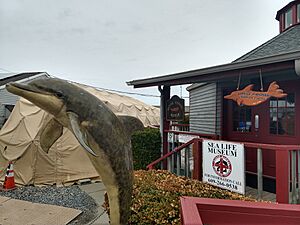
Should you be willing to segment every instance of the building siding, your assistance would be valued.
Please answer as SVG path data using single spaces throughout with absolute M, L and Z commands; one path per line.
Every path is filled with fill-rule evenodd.
M 1 90 L 0 88 L 0 128 L 2 127 L 5 122 L 8 118 L 10 114 L 10 113 L 5 107 L 5 105 L 15 105 L 17 101 L 19 98 L 19 96 L 14 95 L 8 92 L 6 89 L 2 88 Z
M 15 105 L 18 100 L 19 100 L 19 96 L 15 95 L 11 93 L 6 90 L 4 85 L 0 87 L 0 128 L 2 127 L 5 121 L 9 116 L 10 114 L 9 110 L 5 109 L 5 105 Z M 22 82 L 23 81 L 19 81 L 17 82 L 27 83 L 34 80 L 39 79 L 43 79 L 49 76 L 45 74 L 41 74 L 43 75 L 32 78 L 27 78 Z
M 208 134 L 220 134 L 220 118 L 217 119 L 217 113 L 220 109 L 217 106 L 217 83 L 210 83 L 201 85 L 189 90 L 190 94 L 190 131 L 199 133 Z
M 222 124 L 223 106 L 223 89 L 220 83 L 217 83 L 216 92 L 217 93 L 216 98 L 216 133 L 220 138 L 222 135 Z
M 0 104 L 0 128 L 2 127 L 2 123 L 3 125 L 5 121 L 5 109 L 4 105 Z
M 1 89 L 0 90 L 0 103 L 3 105 L 15 105 L 17 101 L 19 98 L 19 96 L 9 93 L 5 88 Z

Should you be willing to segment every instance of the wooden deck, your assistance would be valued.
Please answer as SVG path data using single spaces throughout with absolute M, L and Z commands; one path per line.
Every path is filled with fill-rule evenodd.
M 262 200 L 267 201 L 276 202 L 276 194 L 264 191 L 263 192 Z M 247 186 L 246 189 L 246 196 L 247 196 L 257 199 L 257 189 L 252 188 Z

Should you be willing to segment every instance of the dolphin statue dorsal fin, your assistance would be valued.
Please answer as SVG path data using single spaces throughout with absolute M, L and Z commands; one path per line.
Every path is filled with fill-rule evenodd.
M 137 131 L 142 131 L 144 128 L 144 126 L 142 122 L 137 118 L 132 116 L 122 115 L 117 115 L 118 119 L 120 120 L 123 125 L 125 129 L 129 135 L 131 137 L 134 132 Z
M 253 86 L 255 85 L 251 84 L 247 86 L 242 90 L 245 91 L 252 91 L 253 90 Z
M 40 145 L 44 152 L 47 153 L 51 147 L 57 140 L 58 138 L 62 136 L 63 132 L 63 127 L 58 121 L 53 118 L 46 124 L 40 136 Z
M 73 133 L 78 141 L 82 146 L 85 150 L 94 156 L 98 156 L 88 145 L 86 142 L 86 135 L 83 134 L 80 128 L 79 124 L 78 115 L 72 112 L 67 112 L 68 118 L 69 116 L 70 123 Z

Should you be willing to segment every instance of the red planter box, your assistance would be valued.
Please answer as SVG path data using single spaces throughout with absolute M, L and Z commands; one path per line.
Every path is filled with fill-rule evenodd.
M 181 207 L 181 220 L 183 225 L 233 225 L 255 225 L 259 224 L 270 225 L 292 225 L 300 224 L 300 205 L 280 204 L 256 202 L 250 202 L 235 200 L 209 199 L 205 198 L 185 197 L 180 197 Z

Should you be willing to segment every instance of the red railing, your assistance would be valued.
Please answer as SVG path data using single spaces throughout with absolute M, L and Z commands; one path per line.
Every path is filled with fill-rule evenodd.
M 160 158 L 154 161 L 148 165 L 147 164 L 147 169 L 154 169 L 155 165 L 161 162 L 169 157 L 175 153 L 180 151 L 184 149 L 190 145 L 195 143 L 197 140 L 198 142 L 197 138 L 195 138 L 191 140 L 186 143 L 185 143 L 182 145 L 169 152 Z
M 289 203 L 290 181 L 292 181 L 292 195 L 295 196 L 297 195 L 296 191 L 297 175 L 296 177 L 297 172 L 296 169 L 300 167 L 296 165 L 296 161 L 300 164 L 300 145 L 280 145 L 259 143 L 245 142 L 239 142 L 243 143 L 247 150 L 252 151 L 256 149 L 258 153 L 265 150 L 270 150 L 275 151 L 276 158 L 275 162 L 276 168 L 276 201 L 280 203 Z M 167 159 L 174 154 L 182 150 L 191 145 L 193 145 L 193 161 L 194 159 L 192 178 L 202 180 L 202 144 L 203 138 L 193 138 L 193 139 L 184 144 L 180 146 L 175 148 L 160 158 L 156 160 L 147 166 L 148 169 L 153 169 L 155 165 Z M 203 135 L 190 132 L 168 131 L 166 132 L 173 133 L 195 135 Z M 262 172 L 260 175 L 258 172 L 258 182 L 261 181 L 262 183 Z M 300 182 L 300 170 L 298 173 L 298 185 Z M 216 139 L 218 135 L 207 135 Z M 292 175 L 292 179 L 290 179 L 290 170 Z M 263 163 L 262 157 L 259 162 Z M 292 164 L 289 162 L 292 157 Z M 296 156 L 298 151 L 298 161 Z M 300 191 L 299 184 L 297 189 Z M 260 164 L 260 168 L 264 167 Z M 263 155 L 260 153 L 260 157 Z M 295 200 L 292 201 L 295 203 Z M 262 190 L 262 184 L 261 187 Z

